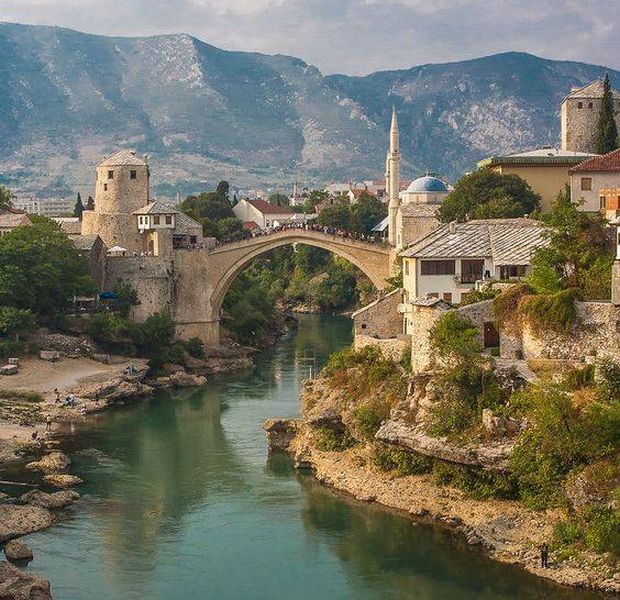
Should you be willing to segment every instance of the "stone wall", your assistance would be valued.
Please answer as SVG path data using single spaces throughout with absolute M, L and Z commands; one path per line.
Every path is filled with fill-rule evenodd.
M 456 310 L 461 315 L 471 320 L 473 324 L 477 326 L 479 330 L 479 342 L 483 348 L 484 346 L 484 323 L 494 322 L 493 305 L 493 300 L 486 300 L 461 307 Z
M 411 305 L 410 311 L 407 315 L 411 329 L 411 364 L 413 373 L 419 373 L 429 368 L 432 361 L 432 353 L 430 343 L 430 332 L 435 323 L 441 316 L 447 312 L 444 304 L 430 306 L 419 306 Z
M 397 337 L 380 339 L 366 335 L 355 335 L 353 347 L 356 351 L 368 346 L 374 346 L 380 349 L 386 358 L 393 360 L 396 362 L 400 361 L 404 353 L 409 351 L 411 340 L 411 336 L 404 334 L 399 334 Z
M 398 306 L 402 301 L 402 290 L 397 289 L 376 300 L 359 310 L 355 312 L 352 316 L 354 323 L 354 333 L 356 337 L 360 335 L 377 338 L 393 338 L 398 334 L 402 333 L 402 315 L 397 311 Z
M 610 303 L 582 302 L 576 302 L 577 323 L 568 334 L 547 332 L 543 335 L 533 333 L 529 327 L 525 327 L 522 334 L 523 356 L 527 359 L 547 358 L 556 359 L 571 359 L 576 360 L 590 356 L 604 357 L 608 356 L 620 361 L 620 308 Z
M 111 290 L 117 281 L 122 280 L 130 284 L 137 292 L 141 303 L 132 309 L 131 318 L 136 321 L 141 322 L 154 313 L 167 310 L 173 314 L 174 302 L 174 264 L 172 260 L 161 257 L 108 257 L 106 267 L 106 285 Z
M 620 306 L 620 260 L 616 260 L 613 265 L 612 270 L 612 303 L 616 306 Z
M 598 115 L 601 107 L 602 100 L 597 98 L 566 98 L 561 107 L 561 131 L 562 149 L 577 152 L 585 152 L 596 153 L 595 145 Z M 616 124 L 620 130 L 620 113 L 616 113 Z M 577 107 L 580 102 L 583 108 Z M 592 102 L 592 108 L 588 107 Z

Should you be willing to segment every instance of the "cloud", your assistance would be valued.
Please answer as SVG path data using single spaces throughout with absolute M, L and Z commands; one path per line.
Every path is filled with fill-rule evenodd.
M 511 50 L 527 51 L 549 58 L 578 60 L 620 68 L 620 13 L 617 9 L 618 0 L 479 0 L 109 0 L 105 3 L 93 0 L 0 0 L 0 20 L 40 24 L 53 24 L 104 35 L 145 35 L 185 32 L 196 36 L 209 43 L 228 49 L 291 54 L 319 67 L 325 73 L 363 74 L 382 69 L 406 68 L 419 64 L 457 60 Z

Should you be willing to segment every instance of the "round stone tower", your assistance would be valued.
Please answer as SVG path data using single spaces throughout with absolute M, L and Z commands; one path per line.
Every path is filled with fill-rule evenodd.
M 143 241 L 138 230 L 136 218 L 133 212 L 147 205 L 150 201 L 149 182 L 150 174 L 147 160 L 136 155 L 136 153 L 128 150 L 121 150 L 101 162 L 96 168 L 95 210 L 83 212 L 82 235 L 98 234 L 108 247 L 120 246 L 130 252 L 143 250 Z

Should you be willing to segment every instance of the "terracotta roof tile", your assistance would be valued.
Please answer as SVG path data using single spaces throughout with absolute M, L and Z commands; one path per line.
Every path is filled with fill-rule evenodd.
M 569 169 L 569 173 L 596 172 L 620 172 L 620 148 L 607 154 L 590 158 Z
M 251 199 L 246 201 L 262 213 L 264 214 L 291 215 L 295 213 L 287 207 L 280 207 L 262 199 Z

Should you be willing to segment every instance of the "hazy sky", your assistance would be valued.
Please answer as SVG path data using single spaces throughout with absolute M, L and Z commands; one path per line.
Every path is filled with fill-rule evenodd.
M 186 32 L 222 48 L 295 55 L 318 67 L 325 73 L 365 74 L 377 70 L 402 68 L 430 62 L 445 62 L 511 50 L 527 51 L 544 57 L 576 60 L 620 68 L 620 0 L 104 0 L 0 0 L 0 20 L 36 24 L 58 25 L 104 35 L 143 35 Z

